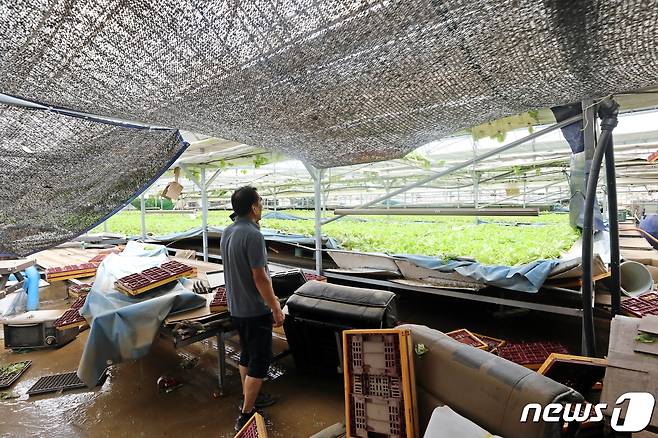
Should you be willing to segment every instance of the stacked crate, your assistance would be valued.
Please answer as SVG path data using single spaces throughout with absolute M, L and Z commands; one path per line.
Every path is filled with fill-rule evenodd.
M 115 287 L 122 292 L 131 295 L 137 295 L 176 280 L 182 277 L 194 276 L 194 268 L 175 261 L 170 261 L 163 264 L 159 267 L 150 268 L 139 273 L 132 274 L 118 279 L 115 283 Z
M 397 329 L 379 329 L 375 330 L 347 330 L 343 332 L 345 399 L 348 436 L 366 438 L 374 436 L 382 438 L 411 438 L 417 436 L 418 430 L 411 336 L 409 330 Z
M 638 317 L 642 317 L 646 315 L 658 315 L 658 294 L 651 292 L 638 296 L 639 297 L 628 298 L 622 301 L 621 307 L 624 312 L 630 316 Z
M 81 264 L 48 268 L 46 271 L 46 280 L 49 282 L 61 281 L 71 279 L 95 276 L 99 263 L 83 263 Z

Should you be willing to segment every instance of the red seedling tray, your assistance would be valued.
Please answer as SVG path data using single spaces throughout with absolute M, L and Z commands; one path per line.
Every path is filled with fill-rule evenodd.
M 546 360 L 551 353 L 556 353 L 569 354 L 568 350 L 562 344 L 554 342 L 528 342 L 526 343 L 512 343 L 499 347 L 497 351 L 499 356 L 521 365 L 528 366 L 541 366 Z
M 140 273 L 136 273 L 121 278 L 116 281 L 128 289 L 135 290 L 148 286 L 152 282 L 148 278 L 144 276 Z
M 82 308 L 84 305 L 85 304 L 87 295 L 86 294 L 83 296 L 81 296 L 71 305 L 70 309 L 74 309 L 78 310 Z
M 99 264 L 109 255 L 107 254 L 99 254 L 89 260 L 89 263 L 95 263 Z
M 485 343 L 487 344 L 486 350 L 493 353 L 496 353 L 498 348 L 506 344 L 506 341 L 501 339 L 491 337 L 477 333 L 472 333 L 477 337 Z
M 68 288 L 69 295 L 70 294 L 75 294 L 79 296 L 85 295 L 89 293 L 92 287 L 92 285 L 85 283 L 81 283 L 83 284 L 71 284 Z
M 69 265 L 61 267 L 53 267 L 46 270 L 46 274 L 49 275 L 58 274 L 62 274 L 68 272 L 78 271 L 89 270 L 97 269 L 98 265 L 97 263 L 82 263 L 84 264 L 73 265 Z
M 171 277 L 173 275 L 165 269 L 154 267 L 141 272 L 141 275 L 148 278 L 152 283 L 161 281 Z
M 176 275 L 185 273 L 194 269 L 187 265 L 174 261 L 170 261 L 161 265 L 160 268 L 168 272 L 172 275 Z
M 479 349 L 486 349 L 488 345 L 479 338 L 469 331 L 465 329 L 459 329 L 446 333 L 448 336 L 461 343 L 472 346 Z
M 79 314 L 79 309 L 75 309 L 71 308 L 64 313 L 61 317 L 54 321 L 53 325 L 57 328 L 67 326 L 74 324 L 86 322 L 83 316 Z
M 640 296 L 626 299 L 622 301 L 621 308 L 627 313 L 633 316 L 640 317 L 647 315 L 658 315 L 658 294 L 651 292 Z
M 211 307 L 222 306 L 227 306 L 227 298 L 226 289 L 223 287 L 218 287 L 214 297 L 210 304 Z
M 324 276 L 320 276 L 312 273 L 303 273 L 303 275 L 307 282 L 308 281 L 318 281 L 325 282 L 327 279 L 328 278 Z

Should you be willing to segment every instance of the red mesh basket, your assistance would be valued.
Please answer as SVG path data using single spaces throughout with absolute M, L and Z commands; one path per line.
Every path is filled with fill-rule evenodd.
M 526 343 L 509 343 L 498 348 L 498 355 L 506 359 L 521 365 L 528 366 L 541 366 L 546 360 L 551 353 L 557 353 L 568 354 L 568 350 L 561 344 L 553 342 L 528 342 Z

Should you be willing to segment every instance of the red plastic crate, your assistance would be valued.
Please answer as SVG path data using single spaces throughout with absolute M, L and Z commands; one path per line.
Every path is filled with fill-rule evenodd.
M 495 338 L 477 333 L 472 333 L 477 337 L 484 342 L 487 346 L 486 350 L 495 354 L 498 348 L 506 344 L 506 341 L 501 339 Z
M 553 342 L 529 342 L 527 343 L 510 343 L 498 348 L 498 355 L 506 359 L 516 363 L 533 369 L 538 368 L 544 363 L 551 353 L 557 353 L 568 354 L 568 350 L 561 344 Z
M 417 425 L 415 402 L 415 382 L 411 352 L 413 348 L 409 331 L 397 329 L 381 329 L 379 330 L 348 330 L 343 332 L 344 360 L 345 400 L 348 436 L 364 438 L 374 437 L 383 438 L 409 438 L 414 436 Z
M 461 343 L 472 346 L 479 349 L 487 349 L 487 344 L 475 335 L 469 331 L 465 329 L 459 329 L 446 333 L 448 336 Z
M 256 413 L 252 417 L 242 429 L 236 434 L 234 438 L 267 438 L 267 432 L 265 422 L 263 418 L 260 414 Z
M 397 336 L 390 334 L 381 335 L 383 343 L 383 362 L 368 361 L 369 354 L 364 348 L 364 336 L 360 335 L 351 335 L 349 339 L 350 345 L 351 361 L 352 374 L 374 374 L 394 376 L 400 376 L 400 371 L 399 342 Z
M 390 398 L 376 398 L 352 394 L 352 417 L 354 428 L 354 436 L 366 438 L 373 436 L 391 438 L 400 438 L 405 436 L 406 432 L 404 416 L 404 407 L 402 399 Z M 376 418 L 380 417 L 382 412 L 385 413 L 386 421 L 377 421 L 375 426 L 370 418 Z

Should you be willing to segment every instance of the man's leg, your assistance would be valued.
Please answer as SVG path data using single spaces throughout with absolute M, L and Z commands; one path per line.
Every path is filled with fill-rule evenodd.
M 265 315 L 266 316 L 254 318 L 250 323 L 247 343 L 249 350 L 249 359 L 247 371 L 243 386 L 244 399 L 242 412 L 247 413 L 252 411 L 256 400 L 259 394 L 263 380 L 267 374 L 271 360 L 272 351 L 271 316 Z
M 245 380 L 247 375 L 248 369 L 246 366 L 240 365 L 239 366 L 239 370 L 241 379 L 241 383 L 243 391 L 243 396 L 245 392 Z
M 242 413 L 249 413 L 254 409 L 254 405 L 257 397 L 261 388 L 263 379 L 259 378 L 255 378 L 250 376 L 245 377 L 243 387 L 244 401 L 242 409 Z

